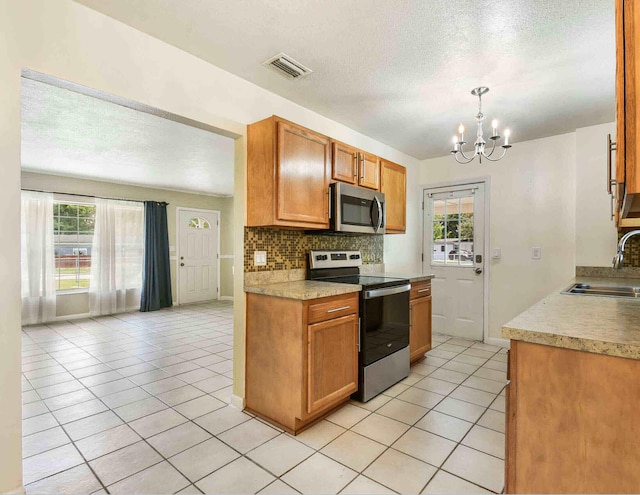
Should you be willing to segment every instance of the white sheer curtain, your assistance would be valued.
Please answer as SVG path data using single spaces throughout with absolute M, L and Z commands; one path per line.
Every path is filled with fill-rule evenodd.
M 91 315 L 101 315 L 119 313 L 130 309 L 139 308 L 142 282 L 144 244 L 144 213 L 143 204 L 138 202 L 111 200 L 96 198 L 96 211 L 94 237 L 92 247 L 90 285 L 89 293 L 90 311 Z
M 39 323 L 54 320 L 56 313 L 55 260 L 54 251 L 53 212 L 53 195 L 49 193 L 22 191 L 21 196 L 21 250 L 22 294 L 22 324 L 29 324 Z

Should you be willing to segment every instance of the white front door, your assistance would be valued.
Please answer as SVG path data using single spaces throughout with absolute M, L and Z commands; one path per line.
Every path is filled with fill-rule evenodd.
M 218 278 L 217 269 L 218 247 L 218 212 L 201 210 L 178 209 L 178 226 L 179 238 L 178 242 L 179 298 L 179 304 L 199 302 L 218 298 Z
M 484 266 L 485 262 L 484 243 L 484 183 L 478 183 L 469 185 L 424 189 L 424 250 L 423 273 L 433 273 L 432 290 L 433 331 L 473 340 L 483 340 L 484 288 Z

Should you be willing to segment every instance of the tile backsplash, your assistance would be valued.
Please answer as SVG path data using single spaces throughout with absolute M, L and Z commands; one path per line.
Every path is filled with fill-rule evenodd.
M 640 236 L 635 236 L 630 238 L 627 242 L 625 246 L 624 257 L 623 263 L 625 267 L 640 267 Z M 618 241 L 624 234 L 624 232 L 618 234 Z M 615 253 L 615 247 L 612 251 L 612 258 Z
M 256 227 L 244 227 L 244 272 L 302 269 L 307 269 L 307 252 L 312 249 L 332 249 L 361 250 L 364 264 L 383 264 L 384 235 L 340 235 L 306 234 L 302 231 Z M 267 251 L 267 266 L 254 266 L 254 251 Z

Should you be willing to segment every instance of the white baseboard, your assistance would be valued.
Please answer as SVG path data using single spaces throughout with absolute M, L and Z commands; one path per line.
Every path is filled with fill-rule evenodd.
M 220 295 L 219 300 L 228 301 L 232 301 L 234 300 L 233 296 L 221 296 Z
M 510 340 L 501 338 L 489 337 L 485 340 L 486 344 L 499 346 L 507 348 L 510 348 Z
M 231 406 L 232 406 L 239 410 L 244 410 L 245 406 L 245 399 L 236 395 L 232 395 L 231 398 Z
M 6 495 L 25 495 L 26 493 L 24 486 L 21 486 L 17 488 L 3 493 Z

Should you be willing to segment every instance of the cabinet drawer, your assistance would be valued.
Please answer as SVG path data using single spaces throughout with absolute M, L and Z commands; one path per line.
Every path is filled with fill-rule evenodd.
M 410 299 L 415 299 L 420 297 L 431 296 L 431 279 L 426 281 L 416 282 L 412 282 L 411 285 L 412 286 L 410 294 Z
M 346 296 L 336 296 L 319 300 L 319 302 L 310 304 L 308 310 L 308 320 L 309 324 L 336 318 L 359 312 L 358 311 L 358 293 L 353 293 Z

